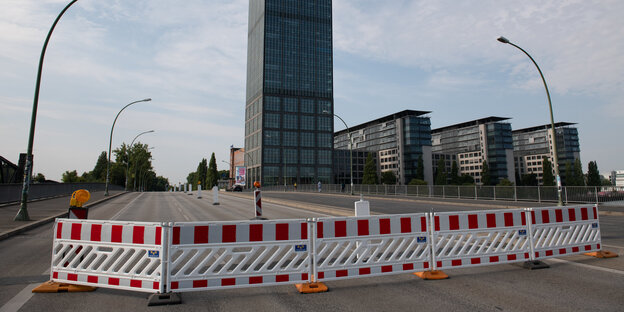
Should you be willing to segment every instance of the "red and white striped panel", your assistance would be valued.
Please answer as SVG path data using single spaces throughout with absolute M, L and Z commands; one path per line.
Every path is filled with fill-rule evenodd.
M 598 212 L 597 206 L 577 205 L 578 206 L 555 207 L 535 208 L 531 208 L 532 240 L 535 260 L 553 257 L 597 251 L 601 250 L 601 239 Z
M 263 286 L 267 286 L 283 284 L 302 283 L 308 282 L 308 273 L 295 273 L 293 274 L 263 275 L 236 277 L 230 277 L 214 278 L 187 280 L 182 280 L 172 281 L 170 284 L 170 288 L 172 292 L 181 291 L 196 291 L 208 289 L 229 288 Z
M 348 237 L 359 237 L 400 234 L 417 234 L 426 235 L 427 229 L 427 221 L 426 214 L 382 216 L 354 217 L 342 218 L 319 218 L 316 224 L 317 226 L 316 234 L 317 238 L 326 239 Z
M 269 221 L 222 222 L 200 223 L 175 223 L 172 229 L 172 245 L 186 245 L 209 244 L 261 242 L 274 241 L 283 241 L 308 240 L 307 223 L 305 220 L 271 220 Z
M 526 261 L 530 259 L 530 242 L 525 209 L 508 210 L 497 210 L 435 213 L 433 217 L 434 223 L 432 246 L 435 269 L 454 268 Z
M 354 268 L 333 270 L 318 271 L 318 280 L 333 280 L 343 278 L 350 278 L 374 276 L 395 273 L 393 274 L 405 273 L 428 270 L 429 268 L 429 262 L 419 262 L 415 263 L 408 263 L 377 266 L 367 266 Z
M 52 280 L 57 281 L 61 281 L 73 284 L 99 287 L 121 289 L 153 293 L 156 293 L 160 291 L 160 281 L 135 279 L 123 277 L 111 277 L 85 273 L 63 272 L 58 272 L 54 271 L 52 274 Z
M 55 230 L 55 239 L 60 240 L 70 240 L 92 242 L 115 243 L 149 245 L 162 245 L 162 228 L 159 223 L 129 222 L 124 222 L 93 220 L 57 219 Z

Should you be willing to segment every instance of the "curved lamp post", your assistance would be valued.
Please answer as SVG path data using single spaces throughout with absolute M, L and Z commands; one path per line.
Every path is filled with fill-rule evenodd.
M 336 117 L 343 123 L 346 128 L 348 134 L 349 140 L 350 160 L 350 194 L 354 196 L 353 187 L 353 160 L 352 155 L 353 157 L 352 150 L 353 144 L 351 132 L 350 132 L 349 128 L 344 120 L 339 116 L 335 114 L 332 114 Z M 331 114 L 328 110 L 323 110 L 323 113 L 330 114 Z
M 108 154 L 107 171 L 106 177 L 105 194 L 103 195 L 108 196 L 109 194 L 108 190 L 110 179 L 109 181 L 110 169 L 111 152 L 112 142 L 112 137 L 114 129 L 115 124 L 118 117 L 125 108 L 129 107 L 129 106 L 140 102 L 144 102 L 151 101 L 151 97 L 146 99 L 140 100 L 132 102 L 123 107 L 118 113 L 115 118 L 112 126 L 110 135 L 109 144 Z
M 40 55 L 33 105 L 27 151 L 26 162 L 24 170 L 24 176 L 20 208 L 13 221 L 29 221 L 30 219 L 27 210 L 27 204 L 30 181 L 31 181 L 32 157 L 34 138 L 37 111 L 42 69 L 46 50 L 53 31 L 62 16 L 77 0 L 74 0 L 67 4 L 59 14 L 53 23 L 47 35 Z
M 128 181 L 129 163 L 130 160 L 129 155 L 130 151 L 129 150 L 133 145 L 135 140 L 140 136 L 144 134 L 156 132 L 153 130 L 149 130 L 151 131 L 146 131 L 139 134 L 133 139 L 130 145 L 127 149 L 127 154 L 128 158 L 127 163 L 126 177 L 125 190 L 128 191 Z
M 515 47 L 520 50 L 527 55 L 536 67 L 540 75 L 544 85 L 546 92 L 549 106 L 550 114 L 551 127 L 553 135 L 552 139 L 553 153 L 554 166 L 556 178 L 557 187 L 558 191 L 558 205 L 561 206 L 563 205 L 562 200 L 562 188 L 560 175 L 559 171 L 558 156 L 556 141 L 556 129 L 555 129 L 553 113 L 551 99 L 547 85 L 544 77 L 541 70 L 538 65 L 532 57 L 523 49 L 515 44 L 511 42 L 506 38 L 501 36 L 497 40 L 502 43 L 509 44 Z

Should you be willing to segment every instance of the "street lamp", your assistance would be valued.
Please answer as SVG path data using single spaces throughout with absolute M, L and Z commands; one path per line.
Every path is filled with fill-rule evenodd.
M 44 42 L 40 56 L 34 97 L 29 136 L 27 151 L 26 161 L 24 169 L 24 175 L 22 193 L 20 208 L 13 221 L 30 221 L 30 220 L 27 210 L 27 205 L 28 195 L 31 178 L 33 144 L 34 144 L 34 136 L 38 103 L 39 93 L 41 80 L 41 76 L 44 58 L 47 47 L 53 31 L 58 22 L 63 15 L 77 0 L 74 0 L 67 4 L 59 14 L 53 23 Z
M 556 129 L 555 129 L 553 113 L 551 99 L 547 85 L 544 77 L 541 70 L 538 65 L 532 57 L 523 49 L 515 44 L 511 42 L 506 38 L 501 36 L 497 40 L 502 43 L 509 44 L 515 47 L 520 50 L 527 55 L 536 67 L 540 75 L 544 85 L 546 92 L 549 106 L 552 135 L 553 156 L 555 173 L 558 192 L 558 205 L 561 206 L 563 205 L 562 200 L 562 188 L 560 174 L 559 172 L 558 155 L 556 143 Z
M 349 128 L 344 120 L 339 116 L 335 114 L 332 114 L 336 117 L 345 125 L 348 135 L 349 139 L 350 159 L 350 192 L 352 196 L 354 194 L 353 189 L 353 160 L 352 155 L 353 157 L 352 150 L 353 144 L 351 132 L 350 132 Z M 331 114 L 328 110 L 323 110 L 323 113 L 330 114 Z
M 112 137 L 115 124 L 118 117 L 124 109 L 130 106 L 131 105 L 141 102 L 146 102 L 151 101 L 151 97 L 146 99 L 140 100 L 132 102 L 123 107 L 118 113 L 115 118 L 112 126 L 109 141 L 108 157 L 107 168 L 106 180 L 105 189 L 105 196 L 109 195 L 108 189 L 109 185 L 110 165 L 111 153 L 112 141 Z
M 130 160 L 129 155 L 130 151 L 129 150 L 133 145 L 135 140 L 140 136 L 144 134 L 156 132 L 153 130 L 149 130 L 151 131 L 146 131 L 139 134 L 133 139 L 130 145 L 127 149 L 127 158 L 128 156 L 127 164 L 126 177 L 125 190 L 128 191 L 128 181 L 129 163 Z

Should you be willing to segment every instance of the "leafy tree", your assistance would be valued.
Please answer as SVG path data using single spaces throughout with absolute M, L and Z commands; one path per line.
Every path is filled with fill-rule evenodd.
M 417 162 L 416 177 L 416 178 L 420 180 L 424 180 L 424 163 L 422 155 L 423 154 L 419 155 Z
M 499 182 L 498 186 L 513 186 L 514 184 L 509 180 L 505 178 L 504 178 Z
M 574 186 L 576 182 L 576 177 L 574 176 L 574 172 L 572 163 L 569 161 L 567 161 L 565 166 L 564 185 L 569 186 Z
M 42 173 L 38 173 L 33 179 L 34 182 L 37 183 L 44 183 L 46 179 L 44 175 Z
M 368 153 L 366 161 L 364 168 L 362 184 L 377 184 L 378 179 L 376 167 L 375 162 L 374 162 L 372 153 Z
M 97 160 L 96 164 L 94 168 L 90 174 L 91 178 L 95 181 L 105 181 L 106 177 L 107 158 L 107 154 L 104 150 L 99 156 Z
M 386 171 L 382 173 L 382 177 L 381 177 L 383 185 L 384 184 L 386 184 L 391 185 L 396 184 L 397 178 L 394 172 L 395 171 Z
M 218 181 L 219 177 L 217 169 L 216 160 L 214 152 L 213 152 L 210 159 L 208 167 L 207 179 L 206 184 L 206 189 L 211 189 L 213 186 L 218 185 Z
M 488 164 L 486 160 L 484 160 L 482 164 L 481 181 L 483 185 L 492 185 L 492 180 L 491 175 Z
M 588 163 L 587 180 L 587 186 L 600 186 L 601 184 L 601 179 L 596 161 L 591 161 Z
M 435 181 L 435 185 L 446 185 L 447 183 L 447 176 L 445 172 L 446 164 L 445 165 L 445 160 L 444 158 L 440 158 L 437 163 L 436 177 Z
M 543 173 L 542 177 L 543 181 L 543 186 L 554 186 L 555 184 L 554 177 L 552 171 L 552 165 L 548 158 L 549 157 L 544 157 L 542 163 Z
M 604 186 L 612 186 L 612 184 L 610 180 L 606 178 L 601 177 L 601 185 Z
M 459 169 L 456 160 L 454 160 L 452 164 L 452 166 L 450 176 L 451 184 L 453 185 L 457 185 L 461 184 L 459 173 Z
M 197 183 L 198 179 L 198 173 L 196 172 L 191 172 L 187 175 L 186 182 L 189 184 L 194 186 L 195 187 Z
M 460 178 L 460 184 L 463 185 L 473 185 L 474 183 L 474 178 L 470 175 L 466 174 L 462 174 Z
M 524 186 L 537 186 L 538 184 L 537 175 L 534 173 L 530 173 L 532 174 L 523 174 L 521 178 L 522 184 Z
M 168 179 L 161 176 L 158 176 L 153 179 L 154 180 L 150 179 L 149 181 L 149 185 L 148 189 L 154 191 L 166 191 L 168 186 L 169 186 L 169 182 Z
M 407 184 L 410 185 L 426 185 L 429 184 L 425 181 L 421 179 L 414 178 Z
M 574 174 L 576 181 L 575 180 L 575 185 L 580 186 L 585 186 L 585 182 L 584 175 L 582 170 L 582 166 L 581 162 L 579 158 L 577 158 L 574 163 L 574 167 L 573 168 Z
M 200 181 L 203 187 L 204 186 L 205 186 L 207 182 L 208 170 L 207 160 L 203 157 L 202 160 L 199 164 L 196 171 L 197 175 L 197 179 L 193 182 L 193 185 L 195 185 Z
M 65 183 L 74 183 L 79 182 L 80 178 L 79 178 L 76 170 L 72 170 L 74 171 L 66 171 L 66 172 L 62 174 L 62 182 Z

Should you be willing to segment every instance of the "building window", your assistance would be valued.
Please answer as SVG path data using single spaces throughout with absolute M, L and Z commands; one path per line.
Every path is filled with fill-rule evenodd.
M 306 113 L 314 113 L 314 101 L 309 99 L 302 99 L 301 102 L 301 112 Z
M 332 135 L 329 133 L 318 133 L 318 147 L 322 147 L 331 148 L 332 146 Z
M 318 118 L 319 122 L 318 129 L 320 130 L 327 131 L 331 131 L 332 129 L 332 119 L 329 117 L 320 117 Z
M 287 112 L 296 112 L 298 111 L 297 106 L 297 99 L 295 98 L 285 98 L 284 101 L 284 111 Z
M 301 146 L 308 147 L 314 147 L 315 145 L 314 138 L 315 140 L 314 133 L 304 132 L 301 133 L 301 138 L 300 143 L 301 141 Z
M 265 141 L 264 141 L 266 145 L 275 145 L 279 146 L 280 144 L 280 133 L 279 131 L 271 130 L 265 130 Z
M 265 127 L 270 128 L 280 128 L 280 121 L 279 114 L 271 113 L 267 113 L 266 115 L 265 113 L 264 125 Z
M 301 116 L 301 129 L 306 130 L 315 130 L 315 117 L 313 116 Z
M 284 136 L 283 146 L 297 146 L 297 141 L 298 143 L 297 136 L 297 132 L 284 132 L 283 136 Z
M 321 150 L 319 150 L 318 153 L 318 163 L 321 164 L 331 164 L 331 151 Z
M 291 164 L 296 164 L 297 162 L 297 150 L 295 149 L 284 149 L 284 163 Z
M 305 149 L 300 151 L 301 155 L 301 163 L 304 164 L 314 164 L 314 150 L 307 150 Z
M 319 101 L 318 107 L 319 107 L 318 113 L 321 114 L 330 114 L 332 113 L 331 108 L 331 102 L 327 101 Z
M 268 111 L 280 111 L 280 99 L 279 97 L 267 96 L 265 98 L 265 102 L 264 109 Z
M 280 150 L 276 148 L 265 148 L 264 151 L 264 162 L 269 163 L 274 163 L 272 164 L 280 163 Z

